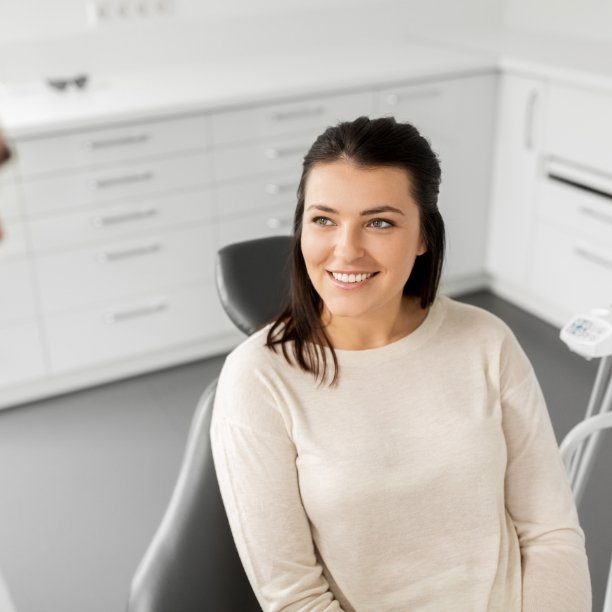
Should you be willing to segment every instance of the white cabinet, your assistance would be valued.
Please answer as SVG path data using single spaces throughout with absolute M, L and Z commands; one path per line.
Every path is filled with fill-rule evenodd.
M 313 96 L 217 111 L 114 126 L 15 140 L 18 164 L 0 182 L 8 207 L 4 215 L 7 238 L 0 246 L 0 281 L 8 297 L 0 305 L 0 407 L 120 376 L 230 350 L 243 337 L 223 311 L 213 282 L 216 251 L 227 244 L 272 235 L 291 234 L 303 159 L 316 137 L 331 125 L 360 116 L 390 115 L 417 124 L 442 159 L 443 179 L 439 205 L 446 222 L 449 248 L 445 274 L 453 278 L 471 278 L 482 272 L 490 154 L 496 75 L 489 73 L 416 85 L 407 83 L 394 87 L 374 88 L 365 83 L 360 91 Z M 2 388 L 11 387 L 5 397 Z
M 489 184 L 496 90 L 496 75 L 484 74 L 427 83 L 389 88 L 377 93 L 377 113 L 381 115 L 393 115 L 397 120 L 412 123 L 428 141 L 440 160 L 442 175 L 438 204 L 446 227 L 447 247 L 443 275 L 444 280 L 454 282 L 476 279 L 484 274 L 485 257 L 486 223 L 489 205 Z
M 543 124 L 546 101 L 546 85 L 538 80 L 508 73 L 501 74 L 496 125 L 496 139 L 494 155 L 486 264 L 488 272 L 512 288 L 526 288 L 529 282 L 530 262 L 533 256 L 534 227 L 538 163 L 542 148 Z
M 572 161 L 576 164 L 611 176 L 612 169 L 612 92 L 586 89 L 553 83 L 550 87 L 550 100 L 546 124 L 546 144 L 548 152 L 558 158 Z
M 535 226 L 533 272 L 530 289 L 545 306 L 559 326 L 571 316 L 597 306 L 610 306 L 612 301 L 612 151 L 610 144 L 612 137 L 612 93 L 557 85 L 551 85 L 546 125 L 546 136 L 539 180 L 539 193 Z

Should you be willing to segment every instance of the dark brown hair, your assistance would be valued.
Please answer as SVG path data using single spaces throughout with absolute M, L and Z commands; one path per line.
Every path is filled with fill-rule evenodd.
M 439 161 L 426 139 L 410 123 L 399 123 L 392 117 L 371 119 L 361 115 L 355 120 L 327 128 L 315 141 L 304 158 L 301 178 L 297 192 L 297 204 L 294 215 L 290 268 L 290 288 L 288 297 L 280 314 L 275 318 L 266 338 L 266 346 L 276 352 L 275 344 L 281 344 L 284 357 L 291 364 L 286 348 L 287 343 L 293 342 L 293 354 L 300 368 L 318 378 L 321 372 L 319 354 L 323 364 L 321 384 L 327 372 L 327 364 L 323 346 L 329 347 L 334 363 L 335 373 L 329 386 L 337 385 L 339 365 L 334 349 L 321 324 L 323 301 L 315 289 L 308 275 L 301 249 L 301 237 L 307 179 L 314 165 L 346 159 L 362 167 L 398 167 L 406 170 L 410 179 L 411 195 L 419 209 L 421 234 L 428 250 L 416 258 L 411 274 L 403 289 L 403 295 L 419 296 L 421 308 L 429 306 L 435 299 L 442 271 L 445 248 L 444 224 L 437 205 L 441 173 Z M 279 337 L 274 338 L 277 329 L 281 331 Z

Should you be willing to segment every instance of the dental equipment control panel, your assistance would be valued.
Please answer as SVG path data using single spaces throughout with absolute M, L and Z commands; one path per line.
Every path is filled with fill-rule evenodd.
M 588 360 L 612 355 L 612 305 L 607 308 L 593 308 L 589 314 L 583 314 L 573 317 L 569 322 L 565 324 L 560 333 L 560 337 L 568 346 L 571 351 L 578 353 Z

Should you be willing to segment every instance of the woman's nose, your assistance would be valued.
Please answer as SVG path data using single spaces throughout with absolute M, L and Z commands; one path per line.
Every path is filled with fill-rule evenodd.
M 339 258 L 350 260 L 363 255 L 364 248 L 363 247 L 362 237 L 358 228 L 352 228 L 347 226 L 337 234 L 337 240 L 335 246 L 335 251 Z

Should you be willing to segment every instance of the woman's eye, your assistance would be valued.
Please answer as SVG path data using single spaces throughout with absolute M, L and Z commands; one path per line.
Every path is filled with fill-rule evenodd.
M 391 221 L 384 219 L 374 219 L 369 223 L 373 224 L 377 224 L 386 223 L 388 226 L 376 225 L 375 228 L 378 229 L 387 229 L 396 225 Z M 312 218 L 312 222 L 318 225 L 323 226 L 328 226 L 328 224 L 320 222 L 321 220 L 326 221 L 330 221 L 330 219 L 326 217 L 322 216 L 317 216 Z
M 371 221 L 373 222 L 371 223 L 386 223 L 388 227 L 390 227 L 394 226 L 394 222 L 383 219 L 375 219 Z M 377 227 L 380 229 L 387 229 L 387 227 L 379 226 Z

